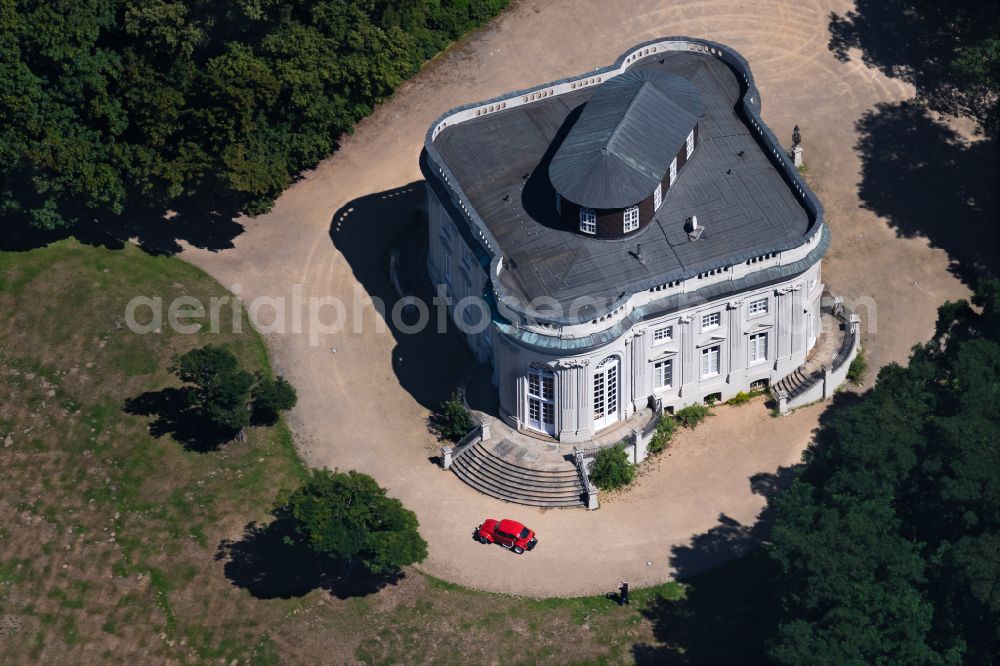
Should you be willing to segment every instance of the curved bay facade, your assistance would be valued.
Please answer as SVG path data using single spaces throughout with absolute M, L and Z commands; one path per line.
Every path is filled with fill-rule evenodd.
M 586 441 L 656 400 L 668 409 L 775 383 L 801 365 L 820 334 L 821 260 L 830 242 L 821 207 L 759 116 L 760 98 L 746 62 L 727 46 L 676 36 L 638 45 L 609 68 L 452 110 L 432 124 L 420 162 L 427 181 L 429 228 L 428 271 L 449 297 L 451 313 L 479 359 L 491 363 L 502 416 L 511 426 L 568 441 Z

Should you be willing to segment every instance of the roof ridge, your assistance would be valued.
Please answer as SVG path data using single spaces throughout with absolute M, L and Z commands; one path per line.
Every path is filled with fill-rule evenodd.
M 627 116 L 646 86 L 650 82 L 644 79 L 637 87 L 628 104 L 622 113 L 602 147 L 602 151 L 607 151 L 610 145 L 616 137 L 619 130 L 622 126 Z

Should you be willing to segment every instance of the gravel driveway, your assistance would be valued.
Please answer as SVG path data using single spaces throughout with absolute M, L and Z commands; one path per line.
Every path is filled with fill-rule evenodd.
M 908 99 L 913 90 L 854 60 L 840 63 L 827 48 L 829 13 L 848 11 L 849 2 L 823 2 L 706 0 L 586 2 L 564 1 L 515 2 L 510 11 L 429 65 L 342 142 L 339 151 L 283 194 L 272 213 L 247 222 L 233 249 L 217 252 L 189 248 L 181 255 L 231 288 L 238 283 L 245 302 L 257 296 L 291 296 L 295 284 L 303 296 L 337 296 L 349 302 L 356 290 L 386 295 L 386 249 L 420 196 L 418 156 L 426 128 L 435 117 L 453 106 L 607 65 L 632 44 L 660 36 L 689 34 L 730 44 L 749 60 L 761 90 L 764 118 L 780 138 L 790 138 L 793 123 L 801 126 L 809 175 L 826 207 L 834 244 L 824 264 L 824 280 L 835 294 L 873 298 L 878 310 L 877 334 L 866 337 L 869 358 L 877 365 L 904 360 L 911 345 L 930 336 L 937 307 L 942 301 L 967 295 L 967 288 L 948 270 L 949 256 L 922 238 L 900 239 L 888 223 L 859 205 L 855 122 L 877 103 Z M 423 425 L 430 405 L 454 382 L 468 358 L 451 335 L 407 339 L 377 327 L 378 317 L 370 310 L 363 315 L 364 332 L 325 335 L 313 346 L 306 334 L 266 333 L 276 368 L 296 385 L 301 400 L 289 419 L 304 458 L 313 466 L 355 468 L 370 474 L 417 513 L 431 553 L 420 569 L 451 581 L 490 590 L 546 597 L 608 592 L 623 578 L 644 586 L 707 567 L 741 549 L 769 488 L 783 479 L 777 471 L 797 462 L 826 405 L 811 406 L 779 420 L 771 417 L 758 402 L 738 408 L 723 408 L 696 432 L 683 434 L 673 449 L 645 470 L 638 486 L 623 496 L 608 498 L 600 511 L 527 509 L 480 495 L 429 461 L 438 447 Z M 521 557 L 473 542 L 470 531 L 486 516 L 517 518 L 539 532 L 539 548 Z

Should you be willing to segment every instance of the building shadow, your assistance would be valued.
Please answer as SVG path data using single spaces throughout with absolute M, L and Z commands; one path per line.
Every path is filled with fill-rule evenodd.
M 202 453 L 217 450 L 221 445 L 234 439 L 238 431 L 220 427 L 193 411 L 190 405 L 189 396 L 191 389 L 187 387 L 179 387 L 147 392 L 126 401 L 123 408 L 125 412 L 131 415 L 153 417 L 148 426 L 149 433 L 156 439 L 168 435 L 188 450 Z
M 302 597 L 317 589 L 322 589 L 341 599 L 369 595 L 387 586 L 396 584 L 406 576 L 402 573 L 386 577 L 375 577 L 361 566 L 349 567 L 347 563 L 314 552 L 302 543 L 295 531 L 292 519 L 281 510 L 277 510 L 273 521 L 266 524 L 251 522 L 244 527 L 242 538 L 238 541 L 225 540 L 220 543 L 215 558 L 218 562 L 224 560 L 223 572 L 232 585 L 246 590 L 254 597 L 260 599 L 286 599 Z
M 169 210 L 140 206 L 127 209 L 119 215 L 88 210 L 72 210 L 66 212 L 80 220 L 70 227 L 47 230 L 34 227 L 26 216 L 11 215 L 4 218 L 4 232 L 0 237 L 0 251 L 25 251 L 38 248 L 72 236 L 83 244 L 120 250 L 126 242 L 134 242 L 148 253 L 158 255 L 174 255 L 182 250 L 182 242 L 196 248 L 218 251 L 234 247 L 234 239 L 245 230 L 239 220 L 242 201 L 235 198 L 202 195 L 180 199 L 172 203 Z
M 967 142 L 951 128 L 933 118 L 925 107 L 911 101 L 892 104 L 881 104 L 864 114 L 857 123 L 858 141 L 855 147 L 862 161 L 859 196 L 864 207 L 885 219 L 901 238 L 924 237 L 934 247 L 942 249 L 949 255 L 952 272 L 971 285 L 979 274 L 996 272 L 1000 250 L 1000 206 L 998 188 L 1000 154 L 996 142 L 989 140 Z
M 462 373 L 474 360 L 460 333 L 446 316 L 435 307 L 430 307 L 428 324 L 416 331 L 401 330 L 397 323 L 408 329 L 418 323 L 415 308 L 404 308 L 397 304 L 400 299 L 390 278 L 389 267 L 390 250 L 398 244 L 408 225 L 419 224 L 424 215 L 425 201 L 425 181 L 417 181 L 402 187 L 361 197 L 346 204 L 333 217 L 329 233 L 333 244 L 349 264 L 356 278 L 369 296 L 384 304 L 382 319 L 396 343 L 392 353 L 392 366 L 399 382 L 423 407 L 433 410 L 449 397 L 459 385 Z M 396 323 L 392 315 L 394 306 L 398 314 Z M 400 247 L 403 253 L 409 248 Z

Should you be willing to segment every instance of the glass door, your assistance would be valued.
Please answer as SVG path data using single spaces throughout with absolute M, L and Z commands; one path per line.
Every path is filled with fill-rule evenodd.
M 598 365 L 595 370 L 593 383 L 594 393 L 594 430 L 598 431 L 617 421 L 618 413 L 619 363 L 617 357 L 608 357 Z
M 554 375 L 552 371 L 542 367 L 531 367 L 528 372 L 527 393 L 527 425 L 531 429 L 551 435 L 556 433 L 555 420 Z

